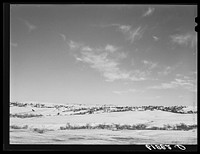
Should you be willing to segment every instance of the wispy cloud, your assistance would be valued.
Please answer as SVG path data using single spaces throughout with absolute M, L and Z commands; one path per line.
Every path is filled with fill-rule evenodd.
M 24 23 L 27 27 L 29 32 L 31 32 L 37 28 L 37 26 L 33 24 L 26 20 L 22 19 L 20 19 L 23 23 L 24 21 Z
M 159 89 L 157 90 L 164 89 L 173 89 L 177 87 L 177 85 L 172 83 L 162 83 L 161 85 L 157 85 L 146 88 L 149 89 Z
M 87 46 L 83 46 L 81 50 L 84 51 L 93 51 L 93 49 L 91 47 Z
M 152 15 L 155 10 L 155 8 L 150 7 L 144 12 L 143 17 L 146 17 Z
M 118 94 L 122 95 L 121 94 L 134 93 L 143 93 L 145 91 L 141 90 L 133 89 L 130 89 L 126 90 L 113 91 L 113 93 Z
M 172 41 L 172 42 L 177 44 L 191 47 L 195 47 L 197 43 L 197 37 L 196 33 L 188 33 L 184 34 L 179 34 L 171 35 L 170 37 Z
M 127 40 L 128 40 L 132 43 L 133 43 L 137 40 L 140 40 L 142 38 L 145 28 L 143 28 L 140 26 L 136 28 L 133 28 L 129 25 L 117 25 L 118 31 L 120 31 L 125 35 Z
M 87 51 L 91 52 L 92 51 L 97 52 L 101 52 L 103 51 L 111 53 L 111 54 L 117 51 L 119 48 L 113 45 L 108 44 L 104 47 L 98 48 L 93 48 L 89 46 L 85 45 L 82 43 L 78 43 L 71 40 L 68 42 L 68 44 L 70 48 L 70 49 L 75 50 L 79 49 L 81 51 Z
M 83 61 L 83 60 L 75 55 L 75 59 L 78 61 Z
M 108 81 L 113 81 L 117 79 L 123 79 L 128 77 L 127 74 L 122 73 L 119 68 L 119 62 L 113 59 L 109 59 L 108 56 L 109 55 L 105 52 L 100 54 L 97 54 L 93 52 L 81 52 L 82 55 L 81 58 L 80 58 L 82 62 L 87 63 L 91 66 L 90 67 L 96 70 L 97 70 L 103 74 L 103 75 L 107 80 Z
M 132 41 L 130 42 L 132 43 L 136 40 L 140 40 L 141 39 L 144 32 L 144 31 L 145 30 L 140 27 L 137 28 L 133 30 L 129 31 L 128 36 L 128 40 Z
M 167 66 L 161 71 L 157 73 L 160 75 L 167 75 L 171 73 L 174 69 L 173 67 Z
M 189 75 L 178 74 L 174 75 L 177 77 L 175 78 L 180 78 L 186 80 L 195 79 L 193 80 L 197 79 L 197 75 L 196 77 L 197 73 L 196 75 L 197 72 L 190 72 Z
M 151 61 L 144 60 L 142 61 L 146 68 L 150 69 L 151 70 L 159 66 L 158 65 L 158 64 Z
M 142 37 L 146 28 L 144 27 L 143 29 L 141 26 L 135 27 L 134 28 L 130 25 L 126 25 L 115 23 L 111 24 L 103 25 L 98 25 L 103 28 L 106 27 L 115 27 L 117 31 L 118 31 L 124 34 L 127 40 L 128 40 L 132 43 L 133 43 L 137 40 L 140 40 Z
M 112 45 L 108 44 L 107 46 L 106 44 L 105 50 L 112 53 L 118 50 L 118 48 Z
M 120 59 L 118 60 L 122 59 L 127 58 L 128 54 L 129 53 L 121 52 L 116 52 L 115 55 L 115 59 Z
M 59 34 L 64 41 L 66 41 L 66 35 L 64 34 L 59 33 Z
M 159 70 L 158 75 L 164 76 L 168 75 L 177 69 L 182 63 L 180 62 L 175 65 L 173 66 L 164 66 L 162 69 L 162 71 L 160 71 Z
M 129 32 L 131 30 L 131 26 L 129 25 L 121 25 L 119 24 L 117 25 L 119 29 L 120 30 L 124 33 Z
M 161 85 L 157 85 L 146 88 L 149 89 L 159 89 L 157 90 L 164 89 L 172 89 L 181 88 L 191 91 L 191 92 L 195 92 L 196 91 L 196 87 L 195 80 L 190 78 L 176 78 L 172 81 L 167 83 L 161 83 Z
M 132 71 L 125 70 L 120 68 L 121 60 L 127 57 L 127 54 L 123 52 L 118 50 L 119 48 L 112 45 L 106 45 L 105 47 L 99 48 L 94 48 L 77 43 L 73 41 L 69 41 L 69 45 L 72 50 L 76 50 L 75 49 L 79 51 L 79 56 L 75 55 L 76 60 L 80 62 L 86 63 L 92 68 L 96 70 L 102 74 L 102 76 L 106 78 L 106 81 L 110 81 L 111 82 L 117 80 L 125 80 L 138 81 L 145 80 L 147 75 L 146 72 L 138 70 L 130 70 Z
M 156 36 L 152 36 L 155 41 L 158 41 L 160 39 Z
M 82 44 L 75 42 L 71 40 L 68 42 L 67 42 L 71 50 L 75 50 L 80 48 L 82 45 Z

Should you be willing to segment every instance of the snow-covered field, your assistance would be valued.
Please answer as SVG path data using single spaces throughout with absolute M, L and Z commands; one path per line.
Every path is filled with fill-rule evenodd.
M 159 107 L 134 107 L 105 105 L 61 104 L 23 102 L 25 103 L 10 103 L 10 143 L 13 144 L 197 144 L 197 107 L 175 107 L 171 108 Z

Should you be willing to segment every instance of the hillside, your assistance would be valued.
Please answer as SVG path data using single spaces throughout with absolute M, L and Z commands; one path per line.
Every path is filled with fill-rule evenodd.
M 139 107 L 129 106 L 103 105 L 66 104 L 38 103 L 31 102 L 21 103 L 14 102 L 10 104 L 10 143 L 35 143 L 72 144 L 140 144 L 154 144 L 159 143 L 168 144 L 173 143 L 184 144 L 182 143 L 191 144 L 197 144 L 197 111 L 195 107 L 175 106 L 170 107 L 156 106 L 143 106 Z
M 50 127 L 58 129 L 68 129 L 83 128 L 108 128 L 127 129 L 179 129 L 176 127 L 183 127 L 183 129 L 192 129 L 196 127 L 197 123 L 197 112 L 195 108 L 180 106 L 165 107 L 161 106 L 144 106 L 140 107 L 120 106 L 105 106 L 107 105 L 97 106 L 76 105 L 72 104 L 71 105 L 61 104 L 53 104 L 45 103 L 47 104 L 31 103 L 11 103 L 10 112 L 10 120 L 12 125 L 17 125 L 28 124 L 29 128 L 42 125 L 42 127 Z M 136 128 L 139 124 L 141 128 Z

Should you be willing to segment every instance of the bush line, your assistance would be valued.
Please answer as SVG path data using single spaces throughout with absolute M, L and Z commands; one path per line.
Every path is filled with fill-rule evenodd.
M 130 125 L 126 125 L 114 124 L 113 125 L 101 124 L 94 126 L 90 126 L 92 125 L 87 124 L 83 126 L 73 126 L 68 123 L 64 127 L 62 126 L 61 125 L 60 130 L 65 130 L 70 129 L 68 130 L 75 129 L 102 129 L 119 130 L 184 130 L 186 131 L 197 128 L 197 125 L 187 125 L 183 123 L 174 125 L 173 126 L 169 125 L 165 125 L 162 127 L 151 126 L 153 127 L 147 127 L 147 125 L 143 124 Z
M 39 117 L 44 116 L 41 114 L 10 114 L 10 117 L 19 118 L 26 118 Z

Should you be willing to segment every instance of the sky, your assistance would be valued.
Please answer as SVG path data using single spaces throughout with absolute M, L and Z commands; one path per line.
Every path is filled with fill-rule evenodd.
M 86 5 L 24 5 L 10 5 L 10 101 L 19 101 L 17 102 L 32 101 L 57 103 L 100 104 L 131 105 L 133 106 L 150 105 L 162 105 L 166 106 L 183 105 L 187 105 L 191 106 L 196 105 L 197 86 L 197 33 L 195 32 L 197 9 L 197 5 Z

